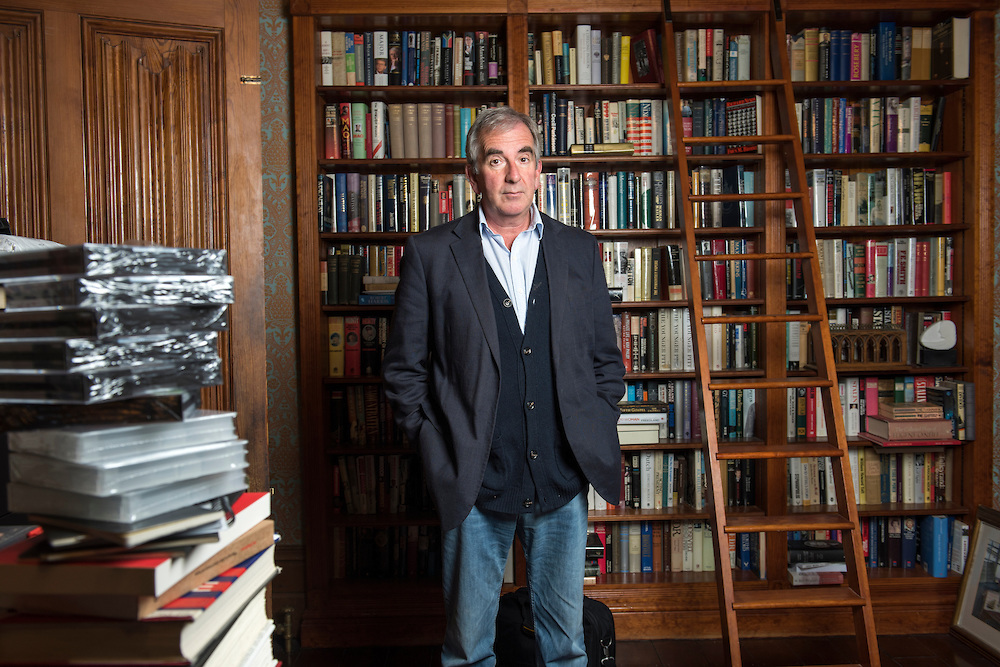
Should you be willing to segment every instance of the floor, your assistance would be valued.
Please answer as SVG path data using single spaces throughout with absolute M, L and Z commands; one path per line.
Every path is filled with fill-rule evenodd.
M 935 635 L 887 636 L 878 638 L 882 667 L 984 667 L 1000 665 L 1000 661 L 989 658 L 961 641 L 947 634 Z M 853 638 L 847 637 L 798 638 L 745 640 L 742 645 L 744 667 L 794 666 L 839 663 L 848 663 L 856 659 Z M 618 667 L 723 667 L 722 645 L 720 640 L 652 640 L 619 643 L 616 660 Z M 439 663 L 436 647 L 329 649 L 304 649 L 283 667 L 437 667 Z

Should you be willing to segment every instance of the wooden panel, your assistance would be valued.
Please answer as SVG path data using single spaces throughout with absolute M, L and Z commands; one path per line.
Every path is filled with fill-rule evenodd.
M 87 199 L 87 240 L 102 243 L 137 242 L 171 246 L 228 248 L 226 203 L 224 102 L 222 76 L 222 29 L 195 29 L 84 18 L 83 23 L 84 153 Z M 227 404 L 228 389 L 224 385 L 203 390 L 205 406 L 217 408 Z M 230 337 L 220 336 L 223 378 L 231 377 Z
M 9 219 L 15 234 L 36 237 L 49 237 L 50 220 L 47 203 L 44 101 L 40 29 L 41 15 L 36 13 L 0 10 L 0 129 L 0 216 Z

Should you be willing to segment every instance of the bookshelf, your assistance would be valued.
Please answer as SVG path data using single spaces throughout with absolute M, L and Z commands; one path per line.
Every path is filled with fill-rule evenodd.
M 544 107 L 545 96 L 570 100 L 591 114 L 596 101 L 666 100 L 669 91 L 659 83 L 606 84 L 529 82 L 527 35 L 560 29 L 568 41 L 579 24 L 635 36 L 660 25 L 660 3 L 641 1 L 630 4 L 628 12 L 609 9 L 597 2 L 488 2 L 473 9 L 453 2 L 429 2 L 419 9 L 379 5 L 379 14 L 330 2 L 292 2 L 297 171 L 300 357 L 303 451 L 307 597 L 302 632 L 304 645 L 436 643 L 444 624 L 435 577 L 344 577 L 333 544 L 345 532 L 434 531 L 434 512 L 413 502 L 406 513 L 349 514 L 341 507 L 332 483 L 339 458 L 366 455 L 414 457 L 402 443 L 375 439 L 363 447 L 335 437 L 332 405 L 352 391 L 378 395 L 379 377 L 329 377 L 328 323 L 331 316 L 391 318 L 392 305 L 324 305 L 320 266 L 331 246 L 401 245 L 409 231 L 319 232 L 316 183 L 322 173 L 429 174 L 444 186 L 463 170 L 463 158 L 326 159 L 324 135 L 325 106 L 339 102 L 448 103 L 470 106 L 502 102 L 527 112 Z M 947 514 L 970 518 L 978 503 L 989 503 L 991 447 L 986 430 L 992 422 L 990 255 L 992 129 L 986 120 L 993 105 L 993 5 L 988 3 L 842 4 L 787 3 L 789 27 L 826 26 L 842 28 L 894 20 L 900 25 L 931 26 L 948 16 L 971 16 L 972 58 L 969 80 L 822 81 L 796 83 L 796 98 L 948 97 L 945 128 L 939 150 L 928 153 L 807 154 L 807 168 L 857 170 L 932 168 L 953 172 L 951 225 L 819 229 L 818 239 L 841 242 L 930 236 L 951 239 L 956 259 L 950 296 L 834 297 L 829 308 L 901 307 L 904 312 L 950 309 L 960 328 L 957 362 L 930 372 L 975 382 L 979 441 L 964 442 L 955 458 L 954 495 L 946 505 L 861 505 L 861 516 Z M 375 31 L 391 29 L 496 33 L 505 47 L 505 79 L 497 86 L 322 86 L 319 55 L 320 31 Z M 606 602 L 615 613 L 619 639 L 720 635 L 713 572 L 610 573 L 587 586 L 587 594 Z M 960 578 L 935 579 L 916 570 L 878 568 L 868 571 L 880 633 L 913 631 L 913 606 L 920 600 L 921 627 L 937 633 L 948 628 Z M 689 85 L 693 99 L 754 95 L 765 71 L 767 4 L 751 2 L 726 11 L 697 1 L 672 4 L 678 28 L 722 27 L 727 35 L 750 35 L 749 79 Z M 551 155 L 543 158 L 543 172 L 560 176 L 560 170 L 585 193 L 588 172 L 672 173 L 676 161 L 668 155 Z M 599 242 L 634 257 L 637 248 L 679 245 L 682 231 L 670 225 L 669 199 L 662 228 L 594 230 Z M 688 156 L 692 165 L 708 168 L 740 167 L 755 177 L 759 191 L 776 189 L 782 178 L 766 147 L 758 153 Z M 685 503 L 663 509 L 613 509 L 592 511 L 592 523 L 705 521 L 710 512 Z M 786 588 L 786 546 L 770 539 L 760 557 L 770 577 L 743 570 L 735 577 L 737 588 Z M 727 293 L 713 303 L 732 311 L 761 305 L 784 289 L 784 276 L 772 272 L 745 280 L 746 292 Z M 755 504 L 774 510 L 787 504 L 785 461 L 761 461 L 755 471 Z M 757 407 L 755 437 L 788 442 L 786 404 L 776 399 Z M 662 292 L 614 303 L 615 315 L 671 312 L 688 304 Z M 672 365 L 640 366 L 625 377 L 631 383 L 681 383 L 694 380 L 694 371 Z M 784 208 L 761 202 L 754 205 L 739 239 L 754 242 L 767 224 L 785 228 Z M 677 438 L 654 445 L 623 445 L 623 454 L 650 451 L 685 454 L 700 448 L 700 440 Z M 820 626 L 804 616 L 794 629 L 807 635 L 850 631 L 850 617 L 846 613 Z M 923 372 L 909 362 L 892 367 L 850 367 L 850 376 L 886 378 Z M 758 340 L 756 364 L 786 364 L 785 339 Z M 709 248 L 737 237 L 733 231 L 705 226 L 695 236 Z M 773 631 L 764 613 L 742 622 L 740 632 L 765 636 Z M 730 369 L 733 376 L 761 374 L 750 363 Z M 767 131 L 773 109 L 762 109 L 761 121 Z M 395 628 L 392 639 L 384 635 L 387 622 Z M 754 513 L 754 504 L 732 510 Z

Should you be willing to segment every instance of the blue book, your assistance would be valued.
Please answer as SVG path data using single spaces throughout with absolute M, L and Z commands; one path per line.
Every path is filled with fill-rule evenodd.
M 650 521 L 643 521 L 641 524 L 640 540 L 641 572 L 646 573 L 653 573 L 653 564 L 652 525 Z
M 739 533 L 737 538 L 738 540 L 738 565 L 740 570 L 750 570 L 751 564 L 751 556 L 750 533 Z
M 878 26 L 878 37 L 877 52 L 878 74 L 877 79 L 882 80 L 892 80 L 896 79 L 896 61 L 895 44 L 896 26 L 895 22 L 889 21 L 881 21 Z
M 916 535 L 917 531 L 916 518 L 912 516 L 906 516 L 902 518 L 902 536 L 901 553 L 902 567 L 905 569 L 911 569 L 915 568 L 916 560 Z
M 400 84 L 404 86 L 410 85 L 411 78 L 410 75 L 410 64 L 413 53 L 410 48 L 410 38 L 411 31 L 401 31 L 401 51 L 400 55 L 401 69 L 400 73 L 401 77 Z
M 472 123 L 471 111 L 471 107 L 462 107 L 460 111 L 460 119 L 461 153 L 460 157 L 464 158 L 467 156 L 466 151 L 466 138 Z
M 336 232 L 343 233 L 348 231 L 347 216 L 347 188 L 346 173 L 342 172 L 337 172 L 334 177 L 335 181 L 335 204 Z
M 394 305 L 394 294 L 367 294 L 361 293 L 358 298 L 358 305 Z
M 941 578 L 946 577 L 948 571 L 949 541 L 948 518 L 943 515 L 929 515 L 921 518 L 920 531 L 920 558 L 925 569 L 931 576 Z

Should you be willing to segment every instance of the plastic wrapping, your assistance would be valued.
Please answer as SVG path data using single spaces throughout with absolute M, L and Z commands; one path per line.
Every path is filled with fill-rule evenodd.
M 44 371 L 86 372 L 127 368 L 138 374 L 148 365 L 173 364 L 192 364 L 217 359 L 217 332 L 198 332 L 179 336 L 126 337 L 104 340 L 88 338 L 75 338 L 44 340 L 0 340 L 0 372 L 29 373 Z
M 139 455 L 125 459 L 91 464 L 77 464 L 37 455 L 13 452 L 9 458 L 11 481 L 20 482 L 95 496 L 106 496 L 134 491 L 234 470 L 247 468 L 246 451 L 247 440 L 231 440 Z
M 89 278 L 74 276 L 48 276 L 37 280 L 11 281 L 4 280 L 0 286 L 0 305 L 9 311 L 71 307 L 112 308 L 143 306 L 195 306 L 228 304 L 234 301 L 232 276 L 194 275 L 140 275 L 99 278 Z
M 188 365 L 154 362 L 138 368 L 103 371 L 89 371 L 76 373 L 56 372 L 16 373 L 0 371 L 0 402 L 19 403 L 67 403 L 82 404 L 149 395 L 177 389 L 192 389 L 221 384 L 221 361 L 217 358 Z
M 106 497 L 100 497 L 12 482 L 8 484 L 9 510 L 29 514 L 41 514 L 110 522 L 131 523 L 246 489 L 244 470 L 238 470 Z
M 167 335 L 195 331 L 223 331 L 228 329 L 228 305 L 213 306 L 188 306 L 105 309 L 73 308 L 54 310 L 35 310 L 15 312 L 0 312 L 0 339 L 46 339 L 72 337 L 86 337 L 105 338 L 123 336 Z
M 0 282 L 31 277 L 70 274 L 85 276 L 192 274 L 222 275 L 227 274 L 227 255 L 226 250 L 86 243 L 81 245 L 44 248 L 0 255 Z
M 236 439 L 235 413 L 210 410 L 199 410 L 182 421 L 172 421 L 115 425 L 77 425 L 12 432 L 8 434 L 8 446 L 11 451 L 50 457 L 82 464 L 94 464 L 102 462 L 121 462 L 137 456 L 179 448 Z

